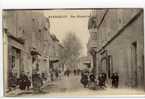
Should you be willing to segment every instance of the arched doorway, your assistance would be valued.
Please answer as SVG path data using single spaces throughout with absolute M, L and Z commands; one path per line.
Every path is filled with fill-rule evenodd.
M 101 60 L 101 73 L 106 73 L 107 75 L 107 58 L 106 57 L 102 57 Z
M 107 78 L 110 78 L 112 73 L 113 73 L 113 64 L 112 55 L 108 55 L 107 52 L 107 50 L 103 55 L 102 53 L 102 57 L 100 63 L 100 71 L 99 69 L 100 72 L 98 73 L 106 73 L 107 74 Z

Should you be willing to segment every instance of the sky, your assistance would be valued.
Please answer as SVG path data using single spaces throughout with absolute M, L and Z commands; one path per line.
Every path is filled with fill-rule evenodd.
M 76 35 L 80 40 L 83 48 L 82 47 L 82 51 L 81 55 L 84 56 L 88 55 L 87 54 L 87 44 L 90 34 L 89 36 L 88 25 L 88 19 L 90 14 L 90 10 L 45 10 L 44 13 L 45 16 L 49 18 L 50 22 L 50 33 L 54 33 L 56 36 L 60 41 L 61 42 L 64 38 L 66 34 L 70 32 L 74 32 Z

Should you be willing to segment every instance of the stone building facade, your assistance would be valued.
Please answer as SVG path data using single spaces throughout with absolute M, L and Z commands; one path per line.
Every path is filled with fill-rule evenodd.
M 49 54 L 50 66 L 51 67 L 50 70 L 53 71 L 61 71 L 59 70 L 63 71 L 63 66 L 62 61 L 60 55 L 61 51 L 63 51 L 63 47 L 60 43 L 57 37 L 53 34 L 50 35 L 52 43 L 51 46 L 52 49 L 49 49 L 50 53 L 49 51 L 50 55 Z
M 56 44 L 56 42 L 52 36 L 53 34 L 50 33 L 50 26 L 49 19 L 43 15 L 44 14 L 40 11 L 34 10 L 18 10 L 16 11 L 10 10 L 7 11 L 3 11 L 3 28 L 7 31 L 6 36 L 7 34 L 8 44 L 8 67 L 6 71 L 5 72 L 7 76 L 6 82 L 11 82 L 8 80 L 10 75 L 15 75 L 18 77 L 20 76 L 21 72 L 23 72 L 31 76 L 32 74 L 33 73 L 37 71 L 38 72 L 41 74 L 43 73 L 48 77 L 50 69 L 50 63 L 53 59 L 50 58 L 53 57 L 54 57 L 59 54 L 56 54 L 58 50 L 55 50 L 56 48 L 60 46 L 60 44 L 58 40 Z
M 89 20 L 88 28 L 90 32 L 90 35 L 93 35 L 95 40 L 90 39 L 88 43 L 88 51 L 90 56 L 95 57 L 94 61 L 93 66 L 95 66 L 95 73 L 97 74 L 103 72 L 107 74 L 108 79 L 110 78 L 112 73 L 116 72 L 119 73 L 120 80 L 119 81 L 119 85 L 121 86 L 136 87 L 141 89 L 145 88 L 145 78 L 144 57 L 144 38 L 143 9 L 98 9 L 100 10 L 96 10 L 92 11 L 92 15 Z M 92 44 L 90 43 L 96 43 L 92 45 L 94 46 L 89 46 Z

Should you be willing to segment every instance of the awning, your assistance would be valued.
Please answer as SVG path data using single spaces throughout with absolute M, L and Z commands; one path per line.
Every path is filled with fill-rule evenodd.
M 88 66 L 90 66 L 92 64 L 90 63 L 82 63 Z
M 25 40 L 21 38 L 16 37 L 10 34 L 8 34 L 8 37 L 12 39 L 21 44 L 24 44 L 25 42 Z
M 59 62 L 59 58 L 57 57 L 49 57 L 49 61 L 52 63 L 54 63 Z
M 59 60 L 50 60 L 50 63 L 55 63 L 59 62 Z

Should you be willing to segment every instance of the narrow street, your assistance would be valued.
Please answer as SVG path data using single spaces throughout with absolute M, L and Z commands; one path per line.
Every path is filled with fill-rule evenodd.
M 116 95 L 120 95 L 118 96 L 123 95 L 121 96 L 128 95 L 144 95 L 145 93 L 144 91 L 140 90 L 131 89 L 127 88 L 123 89 L 123 88 L 114 89 L 109 87 L 103 90 L 91 90 L 87 88 L 83 88 L 83 87 L 80 83 L 80 78 L 79 76 L 75 76 L 73 75 L 69 77 L 64 77 L 59 80 L 52 82 L 50 85 L 43 89 L 44 93 L 35 94 L 31 93 L 21 94 L 17 96 L 23 96 L 28 97 L 33 96 L 31 97 L 36 96 L 42 97 L 53 96 L 58 96 L 56 97 L 63 96 L 78 96 L 82 97 L 91 96 L 100 96 L 109 95 L 107 96 Z
M 69 77 L 65 76 L 62 77 L 62 78 L 52 82 L 52 84 L 43 89 L 44 91 L 49 93 L 54 92 L 64 92 L 68 91 L 66 92 L 71 91 L 76 91 L 83 88 L 83 87 L 80 82 L 80 76 L 78 76 L 70 75 Z
M 145 77 L 144 54 L 144 42 L 143 21 L 144 13 L 143 9 L 137 8 L 129 9 L 114 9 L 104 8 L 100 9 L 96 8 L 90 9 L 81 9 L 47 10 L 18 10 L 10 11 L 5 9 L 3 17 L 3 29 L 5 39 L 4 42 L 4 53 L 6 53 L 4 59 L 4 96 L 23 96 L 27 97 L 34 96 L 81 96 L 91 96 L 118 95 L 145 95 Z

